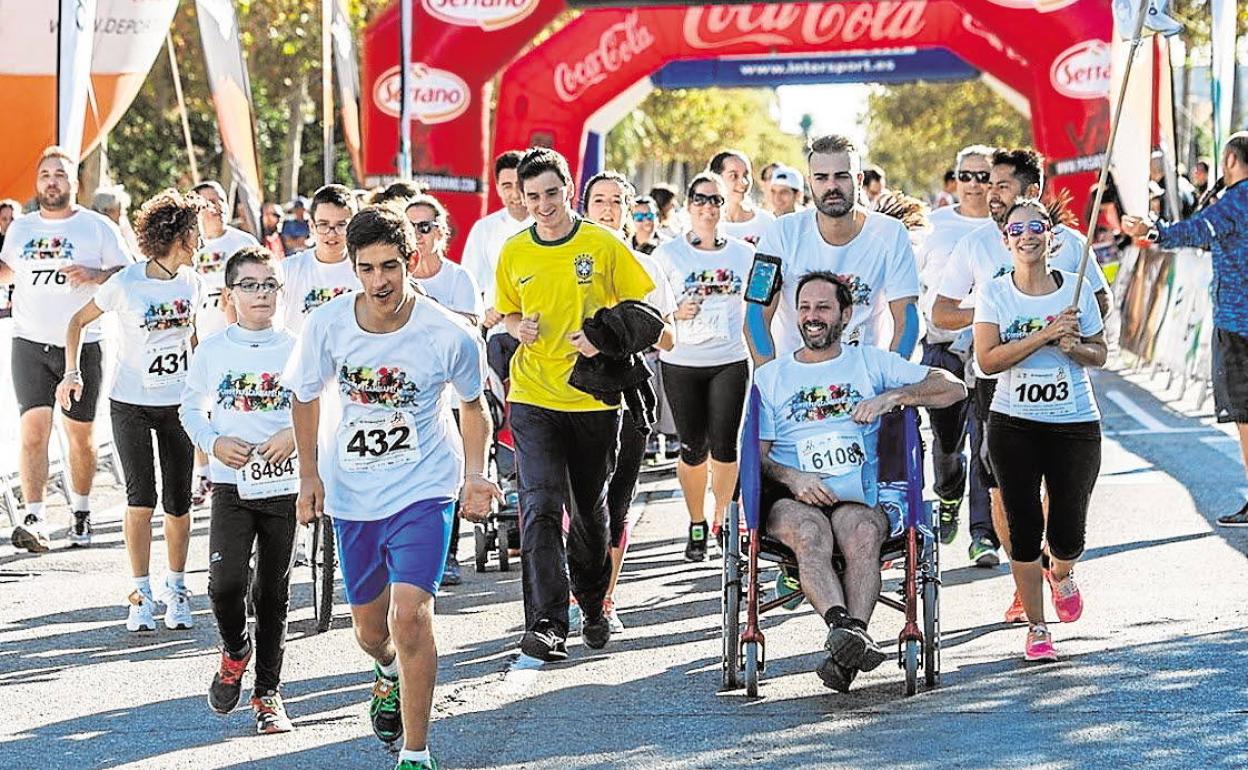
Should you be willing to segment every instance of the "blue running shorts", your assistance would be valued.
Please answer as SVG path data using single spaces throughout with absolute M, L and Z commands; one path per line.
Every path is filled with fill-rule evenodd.
M 356 606 L 366 604 L 377 598 L 390 583 L 407 583 L 418 587 L 436 596 L 443 575 L 455 504 L 454 500 L 447 498 L 435 498 L 414 503 L 385 519 L 370 521 L 349 521 L 338 518 L 333 519 L 337 542 L 339 561 L 349 604 Z

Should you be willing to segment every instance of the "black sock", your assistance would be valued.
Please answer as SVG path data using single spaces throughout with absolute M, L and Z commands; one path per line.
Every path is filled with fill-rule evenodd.
M 1043 551 L 1041 557 L 1041 565 L 1044 570 L 1051 570 L 1051 564 L 1050 557 L 1047 551 Z
M 867 623 L 859 619 L 851 617 L 848 617 L 847 621 L 847 625 L 865 632 L 867 631 Z
M 846 608 L 838 605 L 829 608 L 824 614 L 825 621 L 829 627 L 843 627 L 847 624 L 849 617 Z

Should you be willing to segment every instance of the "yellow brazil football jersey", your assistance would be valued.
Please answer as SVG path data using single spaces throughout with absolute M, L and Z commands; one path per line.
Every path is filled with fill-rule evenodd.
M 511 363 L 509 401 L 561 411 L 597 411 L 612 408 L 567 384 L 578 353 L 566 337 L 582 328 L 583 322 L 604 307 L 611 307 L 624 300 L 641 300 L 655 287 L 651 278 L 620 239 L 600 226 L 576 218 L 571 233 L 560 241 L 540 242 L 533 226 L 510 238 L 502 248 L 496 273 L 496 308 L 501 314 L 518 313 L 526 317 L 539 316 L 539 337 L 532 345 L 521 345 Z

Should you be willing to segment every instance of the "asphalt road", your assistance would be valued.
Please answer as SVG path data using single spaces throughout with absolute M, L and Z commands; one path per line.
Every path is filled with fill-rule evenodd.
M 1020 660 L 1024 630 L 1000 623 L 1012 586 L 1006 567 L 987 571 L 967 565 L 965 532 L 943 555 L 943 683 L 910 699 L 902 696 L 902 674 L 891 662 L 859 678 L 847 696 L 825 690 L 813 673 L 824 629 L 809 607 L 765 616 L 769 663 L 758 699 L 719 694 L 719 561 L 690 566 L 682 560 L 684 511 L 670 474 L 649 474 L 618 601 L 628 631 L 601 653 L 573 641 L 569 662 L 534 669 L 516 661 L 521 614 L 518 573 L 465 571 L 465 583 L 438 598 L 438 637 L 441 661 L 431 745 L 444 768 L 727 768 L 753 766 L 915 770 L 943 768 L 1248 768 L 1247 636 L 1248 531 L 1217 529 L 1212 519 L 1239 506 L 1247 487 L 1234 440 L 1189 400 L 1172 409 L 1155 399 L 1145 378 L 1104 374 L 1097 379 L 1106 432 L 1103 467 L 1090 515 L 1087 556 L 1077 572 L 1087 605 L 1078 624 L 1052 626 L 1062 662 L 1032 666 Z M 196 514 L 190 577 L 197 627 L 191 631 L 128 635 L 123 625 L 128 587 L 120 529 L 119 491 L 101 478 L 102 510 L 96 547 L 33 557 L 0 547 L 0 769 L 85 770 L 96 768 L 391 768 L 395 759 L 372 737 L 365 713 L 371 666 L 355 646 L 344 605 L 331 631 L 311 636 L 309 571 L 297 568 L 283 691 L 298 729 L 285 736 L 256 737 L 246 709 L 223 718 L 209 711 L 204 695 L 217 661 L 215 631 L 206 596 L 206 511 Z M 896 638 L 900 616 L 881 607 L 870 629 L 877 639 Z M 157 539 L 153 574 L 163 575 L 162 541 Z M 63 506 L 51 510 L 63 527 L 68 517 Z

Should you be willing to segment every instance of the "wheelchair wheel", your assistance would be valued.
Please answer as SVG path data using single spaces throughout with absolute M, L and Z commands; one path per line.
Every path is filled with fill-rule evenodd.
M 941 644 L 939 610 L 940 575 L 939 560 L 939 542 L 934 538 L 928 538 L 924 555 L 922 595 L 924 634 L 924 673 L 926 686 L 930 688 L 938 686 L 940 679 L 940 658 Z
M 916 695 L 918 683 L 919 651 L 919 643 L 915 640 L 908 640 L 905 642 L 904 661 L 906 676 L 905 687 L 905 694 L 908 696 Z
M 510 571 L 509 539 L 510 529 L 510 525 L 500 520 L 496 525 L 499 566 L 500 572 L 506 572 Z
M 486 571 L 488 565 L 489 553 L 489 535 L 486 530 L 484 524 L 476 524 L 474 528 L 475 560 L 475 570 L 479 573 Z
M 313 524 L 310 560 L 312 575 L 312 593 L 316 633 L 322 633 L 330 628 L 332 621 L 334 598 L 335 558 L 335 543 L 333 525 L 325 518 L 317 518 Z
M 722 617 L 722 684 L 724 690 L 733 690 L 741 687 L 740 672 L 741 668 L 740 651 L 740 614 L 742 591 L 741 579 L 740 538 L 728 537 L 725 541 L 725 551 L 723 557 L 721 603 Z M 728 505 L 726 526 L 729 532 L 734 532 L 738 524 L 740 513 L 737 502 L 733 502 Z
M 746 692 L 748 697 L 757 697 L 759 681 L 759 645 L 756 641 L 744 644 L 744 671 Z

